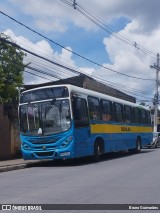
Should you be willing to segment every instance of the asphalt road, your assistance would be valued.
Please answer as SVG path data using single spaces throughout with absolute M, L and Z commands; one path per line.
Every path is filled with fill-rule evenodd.
M 145 149 L 139 154 L 131 155 L 127 153 L 110 154 L 103 157 L 101 162 L 93 163 L 91 159 L 82 159 L 69 162 L 68 161 L 62 162 L 50 162 L 36 165 L 30 168 L 0 173 L 0 203 L 3 204 L 68 204 L 160 204 L 160 148 L 158 149 Z M 67 212 L 78 212 L 80 211 L 65 211 Z M 86 213 L 91 211 L 82 211 Z M 106 212 L 104 211 L 95 211 L 98 212 Z M 60 212 L 66 212 L 64 211 L 57 211 Z

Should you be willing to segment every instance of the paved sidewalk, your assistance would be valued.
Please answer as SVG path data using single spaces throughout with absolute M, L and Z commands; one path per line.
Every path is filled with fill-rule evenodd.
M 36 163 L 40 163 L 42 161 L 38 160 L 34 160 L 34 161 L 32 160 L 26 161 L 21 158 L 15 158 L 17 159 L 1 160 L 0 161 L 0 172 L 10 171 L 13 170 L 26 168 L 30 166 L 31 166 Z

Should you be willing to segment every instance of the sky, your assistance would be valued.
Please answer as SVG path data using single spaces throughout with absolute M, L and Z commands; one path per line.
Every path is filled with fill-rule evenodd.
M 155 81 L 156 73 L 155 69 L 151 69 L 150 66 L 157 62 L 157 55 L 160 51 L 160 15 L 159 11 L 160 5 L 160 0 L 114 0 L 110 1 L 102 0 L 75 0 L 77 4 L 74 9 L 72 0 L 0 0 L 0 11 L 26 25 L 42 35 L 43 37 L 31 31 L 7 17 L 0 12 L 0 31 L 10 36 L 20 46 L 54 62 L 60 63 L 73 69 L 86 74 L 115 88 L 132 96 L 136 97 L 138 102 L 143 102 L 150 103 L 155 93 Z M 24 62 L 29 64 L 29 66 L 40 71 L 40 72 L 34 70 L 26 69 L 24 76 L 24 84 L 34 84 L 57 80 L 57 78 L 67 78 L 76 75 L 70 71 L 65 70 L 51 63 L 29 54 L 25 56 Z M 88 15 L 92 15 L 94 21 L 100 20 L 102 27 L 94 23 L 85 16 L 84 13 Z M 44 38 L 49 38 L 50 41 Z M 43 73 L 48 73 L 49 75 Z

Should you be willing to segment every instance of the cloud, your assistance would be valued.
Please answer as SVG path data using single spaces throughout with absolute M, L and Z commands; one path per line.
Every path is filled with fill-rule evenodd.
M 101 69 L 100 76 L 107 76 L 108 81 L 114 82 L 128 87 L 143 91 L 147 94 L 153 95 L 152 93 L 154 89 L 155 85 L 154 79 L 156 74 L 155 70 L 150 69 L 150 65 L 153 65 L 156 61 L 156 52 L 158 52 L 159 47 L 155 44 L 159 44 L 160 29 L 153 30 L 151 34 L 141 34 L 138 31 L 140 23 L 137 21 L 131 21 L 122 31 L 118 32 L 132 41 L 136 41 L 137 44 L 144 44 L 145 49 L 153 51 L 154 55 L 146 54 L 140 50 L 144 50 L 141 45 L 137 45 L 137 49 L 133 46 L 125 44 L 114 37 L 107 38 L 106 36 L 103 41 L 104 45 L 112 63 L 110 64 L 104 64 L 104 66 L 108 67 L 114 70 L 116 70 L 124 74 L 134 76 L 139 78 L 148 79 L 153 79 L 153 81 L 141 80 L 136 79 L 118 75 L 113 72 L 108 71 L 104 69 Z M 122 89 L 123 91 L 123 86 Z
M 93 77 L 96 77 L 100 80 L 105 81 L 109 85 L 118 89 L 124 92 L 138 97 L 139 99 L 144 100 L 151 96 L 153 91 L 154 85 L 154 81 L 145 81 L 126 77 L 122 75 L 117 74 L 101 67 L 97 68 L 98 69 L 92 68 L 79 66 L 77 67 L 76 63 L 73 59 L 72 50 L 70 47 L 65 47 L 71 51 L 67 51 L 66 49 L 61 49 L 60 52 L 56 52 L 50 45 L 47 41 L 41 40 L 35 43 L 31 42 L 27 38 L 20 36 L 16 36 L 12 30 L 6 30 L 5 33 L 9 35 L 20 45 L 40 55 L 55 61 L 59 63 L 59 62 L 71 67 L 73 67 L 81 72 Z M 155 71 L 150 69 L 150 65 L 151 65 L 155 62 L 155 58 L 150 57 L 150 56 L 143 53 L 139 49 L 129 45 L 125 44 L 114 37 L 107 38 L 106 36 L 103 41 L 105 48 L 109 56 L 112 63 L 111 64 L 107 63 L 102 65 L 104 66 L 122 73 L 142 78 L 155 79 Z M 129 24 L 120 33 L 134 41 L 135 38 L 138 43 L 144 41 L 146 44 L 146 48 L 150 49 L 154 45 L 152 44 L 157 44 L 160 36 L 160 30 L 154 30 L 151 36 L 136 33 L 136 29 L 140 26 L 138 22 L 133 21 Z M 65 70 L 55 66 L 45 61 L 33 56 L 28 55 L 25 59 L 26 62 L 31 62 L 31 66 L 32 66 L 43 71 L 46 71 L 52 74 L 55 74 L 61 78 L 65 78 L 73 76 L 73 73 L 69 73 Z M 57 80 L 52 77 L 43 75 L 30 70 L 29 71 L 45 77 L 48 79 L 42 78 L 25 73 L 25 84 L 32 84 L 45 82 L 51 80 Z M 144 96 L 143 93 L 139 94 L 139 90 L 144 91 Z
M 159 27 L 159 23 L 160 15 L 159 11 L 160 5 L 160 0 L 136 0 L 132 1 L 128 0 L 114 0 L 110 1 L 102 0 L 101 1 L 97 0 L 92 0 L 92 2 L 83 0 L 79 1 L 77 0 L 78 5 L 82 6 L 82 8 L 87 10 L 94 14 L 100 18 L 106 23 L 110 23 L 113 19 L 118 18 L 122 16 L 129 18 L 131 20 L 135 20 L 140 23 L 140 27 L 138 30 L 144 31 L 148 33 L 157 27 Z M 19 8 L 24 13 L 33 17 L 36 25 L 40 29 L 53 31 L 57 30 L 58 31 L 63 32 L 68 29 L 68 24 L 72 23 L 77 26 L 88 30 L 92 30 L 99 27 L 97 27 L 76 10 L 61 1 L 57 0 L 52 1 L 50 0 L 10 0 L 10 2 Z
M 11 37 L 13 41 L 14 41 L 19 45 L 24 48 L 45 58 L 57 63 L 60 63 L 66 66 L 71 67 L 77 68 L 74 61 L 72 59 L 72 49 L 69 47 L 65 47 L 71 51 L 67 51 L 66 49 L 61 49 L 60 53 L 55 51 L 54 50 L 47 41 L 43 40 L 41 40 L 35 43 L 22 36 L 16 36 L 14 32 L 9 29 L 3 32 Z M 56 80 L 57 80 L 57 77 L 60 78 L 65 78 L 73 76 L 73 73 L 68 71 L 64 69 L 37 57 L 27 53 L 27 55 L 24 59 L 24 63 L 30 63 L 29 67 L 30 66 L 39 70 L 39 72 L 34 71 L 29 69 L 26 69 L 27 72 L 30 72 L 37 75 L 32 75 L 28 73 L 24 72 L 24 83 L 27 84 L 34 84 L 43 83 L 47 81 Z M 47 72 L 51 75 L 45 75 L 41 73 L 40 72 Z M 56 76 L 55 79 L 53 76 Z
M 93 75 L 98 76 L 97 74 L 97 70 L 96 70 L 93 68 L 84 67 L 80 67 L 79 70 L 80 72 L 85 74 L 91 77 L 93 77 Z
M 154 52 L 159 52 L 159 48 L 157 44 L 159 43 L 160 31 L 159 21 L 160 15 L 159 11 L 160 5 L 160 0 L 154 0 L 150 1 L 142 0 L 136 0 L 132 1 L 128 0 L 111 0 L 113 1 L 97 0 L 87 1 L 81 0 L 76 2 L 99 16 L 106 24 L 121 17 L 126 17 L 130 22 L 125 28 L 119 32 L 133 43 L 136 42 L 137 48 L 126 44 L 117 39 L 112 35 L 103 39 L 104 48 L 106 49 L 106 56 L 109 56 L 111 63 L 105 63 L 102 65 L 122 73 L 143 78 L 154 79 L 155 77 L 155 70 L 150 70 L 150 65 L 152 65 L 156 62 L 156 58 L 154 58 L 149 55 L 147 55 L 138 49 L 142 46 Z M 59 0 L 55 1 L 45 0 L 10 0 L 9 2 L 18 8 L 25 15 L 30 16 L 32 21 L 35 25 L 35 29 L 38 31 L 40 29 L 49 32 L 59 32 L 64 33 L 68 30 L 70 26 L 80 27 L 86 30 L 96 30 L 100 29 L 75 10 Z M 30 45 L 33 50 L 46 55 L 55 60 L 61 60 L 61 61 L 69 64 L 70 66 L 79 67 L 79 70 L 98 77 L 107 81 L 114 86 L 127 93 L 134 92 L 136 97 L 136 90 L 142 90 L 149 95 L 153 95 L 154 81 L 144 81 L 122 76 L 103 68 L 94 68 L 82 67 L 82 65 L 76 66 L 76 61 L 73 60 L 72 53 L 63 49 L 57 52 L 52 47 L 49 43 L 43 40 L 33 44 L 31 41 L 26 41 L 24 37 L 16 37 L 25 45 Z M 66 73 L 60 69 L 55 72 L 58 74 L 60 73 L 67 77 Z M 46 68 L 49 70 L 51 65 L 47 64 Z M 40 78 L 36 78 L 31 82 L 35 82 Z M 45 61 L 44 63 L 41 67 L 45 69 Z M 36 62 L 38 67 L 38 62 L 34 58 L 34 63 Z M 134 87 L 134 90 L 129 89 Z
M 61 53 L 55 53 L 55 58 L 61 62 L 65 63 L 65 64 L 76 68 L 75 63 L 72 58 L 72 51 L 71 47 L 65 47 L 65 49 L 63 48 L 61 49 Z
M 52 18 L 50 19 L 46 17 L 44 18 L 40 18 L 36 20 L 35 19 L 35 23 L 38 28 L 47 32 L 51 32 L 56 31 L 54 32 L 59 32 L 63 33 L 63 32 L 67 31 L 68 27 L 64 24 L 60 22 L 61 21 L 55 18 L 54 19 Z
M 86 18 L 84 17 L 72 8 L 66 5 L 62 2 L 58 0 L 59 1 L 41 0 L 37 0 L 31 1 L 33 0 L 28 0 L 27 2 L 24 0 L 10 0 L 13 4 L 17 6 L 26 15 L 31 16 L 34 23 L 37 28 L 48 32 L 55 32 L 55 31 L 64 33 L 68 28 L 68 24 L 71 23 L 77 26 L 82 27 L 86 29 L 91 29 L 91 25 L 93 28 L 93 24 L 89 22 L 91 21 L 86 21 Z

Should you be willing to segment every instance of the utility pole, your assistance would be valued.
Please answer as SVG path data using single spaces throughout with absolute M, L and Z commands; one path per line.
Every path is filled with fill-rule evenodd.
M 157 124 L 158 110 L 159 96 L 158 92 L 159 80 L 159 73 L 160 69 L 159 64 L 160 60 L 159 57 L 159 53 L 157 53 L 157 62 L 156 66 L 154 63 L 154 66 L 150 66 L 150 68 L 152 68 L 156 69 L 156 74 L 155 89 L 155 93 L 154 100 L 155 104 L 154 117 L 154 132 L 157 132 Z

